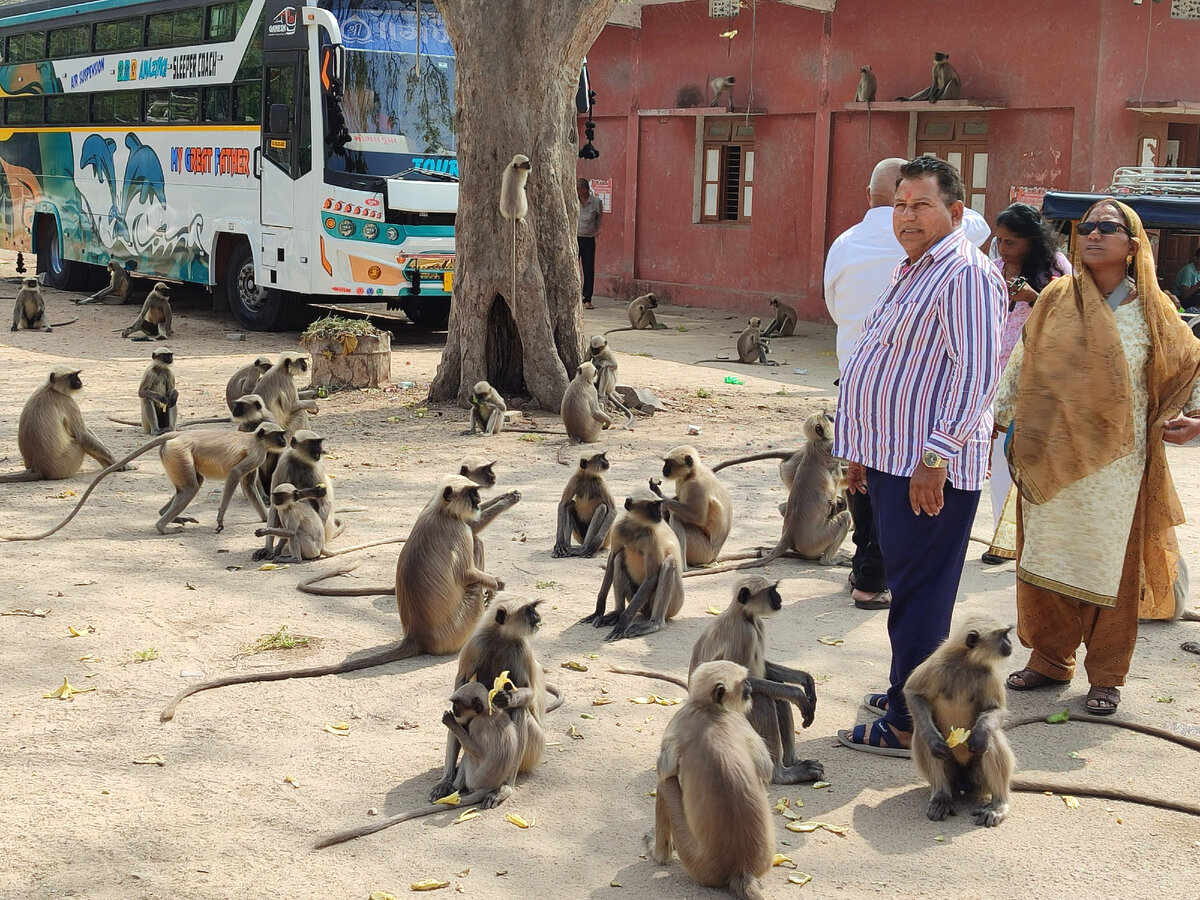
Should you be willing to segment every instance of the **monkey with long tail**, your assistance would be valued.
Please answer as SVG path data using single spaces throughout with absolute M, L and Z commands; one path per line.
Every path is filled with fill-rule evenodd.
M 509 300 L 515 309 L 517 276 L 517 224 L 524 219 L 528 211 L 528 203 L 525 189 L 531 166 L 529 158 L 522 154 L 516 154 L 505 168 L 502 178 L 499 206 L 501 215 L 512 222 L 512 293 Z

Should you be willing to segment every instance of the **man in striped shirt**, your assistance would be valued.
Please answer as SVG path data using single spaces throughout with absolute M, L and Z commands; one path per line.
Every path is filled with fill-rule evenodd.
M 892 655 L 889 690 L 868 698 L 868 706 L 885 714 L 875 722 L 838 733 L 843 745 L 887 755 L 909 755 L 912 723 L 901 691 L 908 676 L 947 636 L 971 528 L 987 466 L 992 426 L 991 406 L 999 375 L 998 354 L 1007 293 L 995 267 L 958 229 L 964 210 L 962 181 L 954 166 L 932 157 L 918 157 L 901 167 L 893 209 L 893 229 L 907 257 L 897 267 L 890 286 L 868 316 L 842 375 L 833 455 L 848 460 L 850 489 L 869 493 L 892 597 L 888 624 Z

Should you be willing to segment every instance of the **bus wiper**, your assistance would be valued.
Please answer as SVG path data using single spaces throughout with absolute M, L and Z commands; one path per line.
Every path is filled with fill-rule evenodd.
M 458 176 L 448 172 L 440 172 L 428 169 L 414 167 L 410 167 L 396 173 L 386 176 L 387 179 L 391 179 L 402 178 L 409 174 L 417 173 L 447 179 L 445 180 L 456 182 L 460 181 Z

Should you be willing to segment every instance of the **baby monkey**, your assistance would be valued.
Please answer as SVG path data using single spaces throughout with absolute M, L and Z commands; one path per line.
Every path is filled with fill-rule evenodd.
M 312 487 L 300 489 L 289 483 L 284 482 L 277 485 L 271 492 L 271 502 L 278 525 L 274 527 L 261 527 L 256 529 L 255 534 L 258 538 L 270 535 L 284 539 L 287 547 L 287 555 L 275 557 L 277 562 L 298 563 L 319 558 L 325 554 L 325 524 L 312 504 L 303 501 L 324 498 L 327 494 L 326 484 L 318 484 Z

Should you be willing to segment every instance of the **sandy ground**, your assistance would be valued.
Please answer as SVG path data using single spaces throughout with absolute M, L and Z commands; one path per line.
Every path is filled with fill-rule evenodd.
M 297 581 L 342 564 L 341 559 L 261 572 L 253 562 L 255 515 L 241 497 L 233 501 L 225 533 L 212 534 L 219 485 L 208 485 L 189 511 L 202 520 L 182 535 L 159 537 L 152 522 L 169 489 L 153 454 L 134 472 L 113 476 L 67 530 L 44 542 L 5 544 L 0 552 L 0 610 L 48 608 L 46 617 L 0 616 L 0 896 L 18 898 L 365 898 L 375 890 L 407 895 L 411 882 L 433 878 L 476 898 L 719 897 L 692 884 L 679 863 L 659 868 L 642 855 L 642 836 L 652 824 L 655 757 L 671 709 L 628 702 L 651 692 L 677 698 L 672 686 L 611 674 L 609 665 L 637 665 L 682 674 L 709 608 L 728 604 L 733 575 L 689 579 L 683 613 L 659 634 L 610 645 L 577 619 L 592 609 L 602 563 L 550 558 L 555 507 L 569 471 L 554 462 L 560 439 L 461 438 L 466 412 L 422 404 L 441 351 L 438 335 L 407 333 L 394 344 L 393 379 L 414 381 L 414 389 L 343 393 L 324 401 L 314 427 L 325 435 L 340 504 L 371 508 L 351 515 L 342 545 L 405 532 L 437 481 L 467 451 L 494 454 L 503 488 L 520 487 L 524 500 L 485 531 L 489 567 L 514 594 L 545 599 L 537 652 L 567 702 L 548 718 L 549 756 L 505 806 L 459 826 L 448 813 L 325 851 L 309 849 L 319 835 L 366 820 L 369 807 L 387 816 L 423 802 L 441 767 L 445 730 L 440 722 L 455 670 L 455 659 L 426 657 L 348 676 L 239 687 L 200 694 L 184 702 L 173 724 L 159 724 L 159 709 L 195 678 L 331 661 L 401 637 L 390 597 L 323 599 L 297 593 Z M 772 567 L 786 602 L 767 634 L 774 659 L 815 673 L 820 699 L 816 722 L 797 736 L 801 755 L 823 761 L 830 787 L 770 788 L 771 799 L 803 799 L 803 817 L 846 827 L 846 834 L 777 832 L 779 848 L 814 880 L 797 888 L 778 867 L 764 878 L 767 897 L 877 895 L 920 897 L 1198 896 L 1200 819 L 1139 806 L 1084 799 L 1072 810 L 1057 796 L 1017 795 L 1010 819 L 997 829 L 978 829 L 967 814 L 938 824 L 923 816 L 927 795 L 911 763 L 853 752 L 836 746 L 835 731 L 865 719 L 861 695 L 887 686 L 886 613 L 855 610 L 841 569 L 787 561 Z M 692 442 L 708 460 L 795 442 L 802 416 L 833 401 L 833 328 L 803 324 L 797 336 L 774 343 L 780 369 L 688 365 L 733 343 L 741 318 L 668 307 L 665 332 L 614 334 L 624 381 L 654 388 L 672 409 L 602 438 L 613 462 L 610 483 L 619 498 L 644 482 L 668 447 Z M 80 314 L 81 322 L 48 335 L 5 332 L 0 407 L 0 470 L 17 470 L 16 426 L 23 401 L 57 362 L 83 366 L 85 417 L 110 448 L 121 453 L 141 445 L 142 434 L 105 418 L 135 415 L 134 391 L 152 346 L 124 342 L 114 332 L 134 317 L 133 307 L 74 307 L 66 295 L 48 292 L 53 321 Z M 1023 728 L 1012 739 L 1022 769 L 1082 784 L 1104 784 L 1196 801 L 1197 756 L 1180 747 L 1097 725 Z M 221 413 L 225 379 L 253 355 L 295 347 L 296 334 L 247 335 L 244 344 L 225 339 L 236 327 L 197 299 L 177 303 L 175 350 L 182 416 Z M 1197 732 L 1200 710 L 1196 658 L 1177 649 L 1200 628 L 1188 623 L 1144 626 L 1121 712 L 1130 719 Z M 732 469 L 726 478 L 738 506 L 729 549 L 775 543 L 784 491 L 770 463 Z M 0 531 L 38 531 L 61 518 L 98 468 L 91 460 L 69 481 L 5 486 L 0 493 Z M 1014 622 L 1013 566 L 984 568 L 973 543 L 962 581 L 961 613 L 984 611 Z M 1190 513 L 1200 513 L 1200 447 L 1170 449 L 1175 476 Z M 1012 696 L 1016 717 L 1082 706 L 1083 677 L 1065 691 Z M 243 648 L 282 625 L 313 640 L 309 649 L 244 655 Z M 388 584 L 394 576 L 395 547 L 362 552 L 358 584 Z M 586 316 L 589 332 L 624 324 L 619 304 L 603 300 Z M 42 698 L 65 679 L 87 692 L 68 702 Z M 1194 524 L 1180 530 L 1193 573 L 1200 571 Z M 986 491 L 975 532 L 991 534 Z M 0 272 L 11 297 L 14 273 L 8 256 Z M 524 831 L 504 820 L 509 812 L 535 823 Z M 156 753 L 165 766 L 134 764 Z M 347 737 L 323 730 L 345 721 Z

